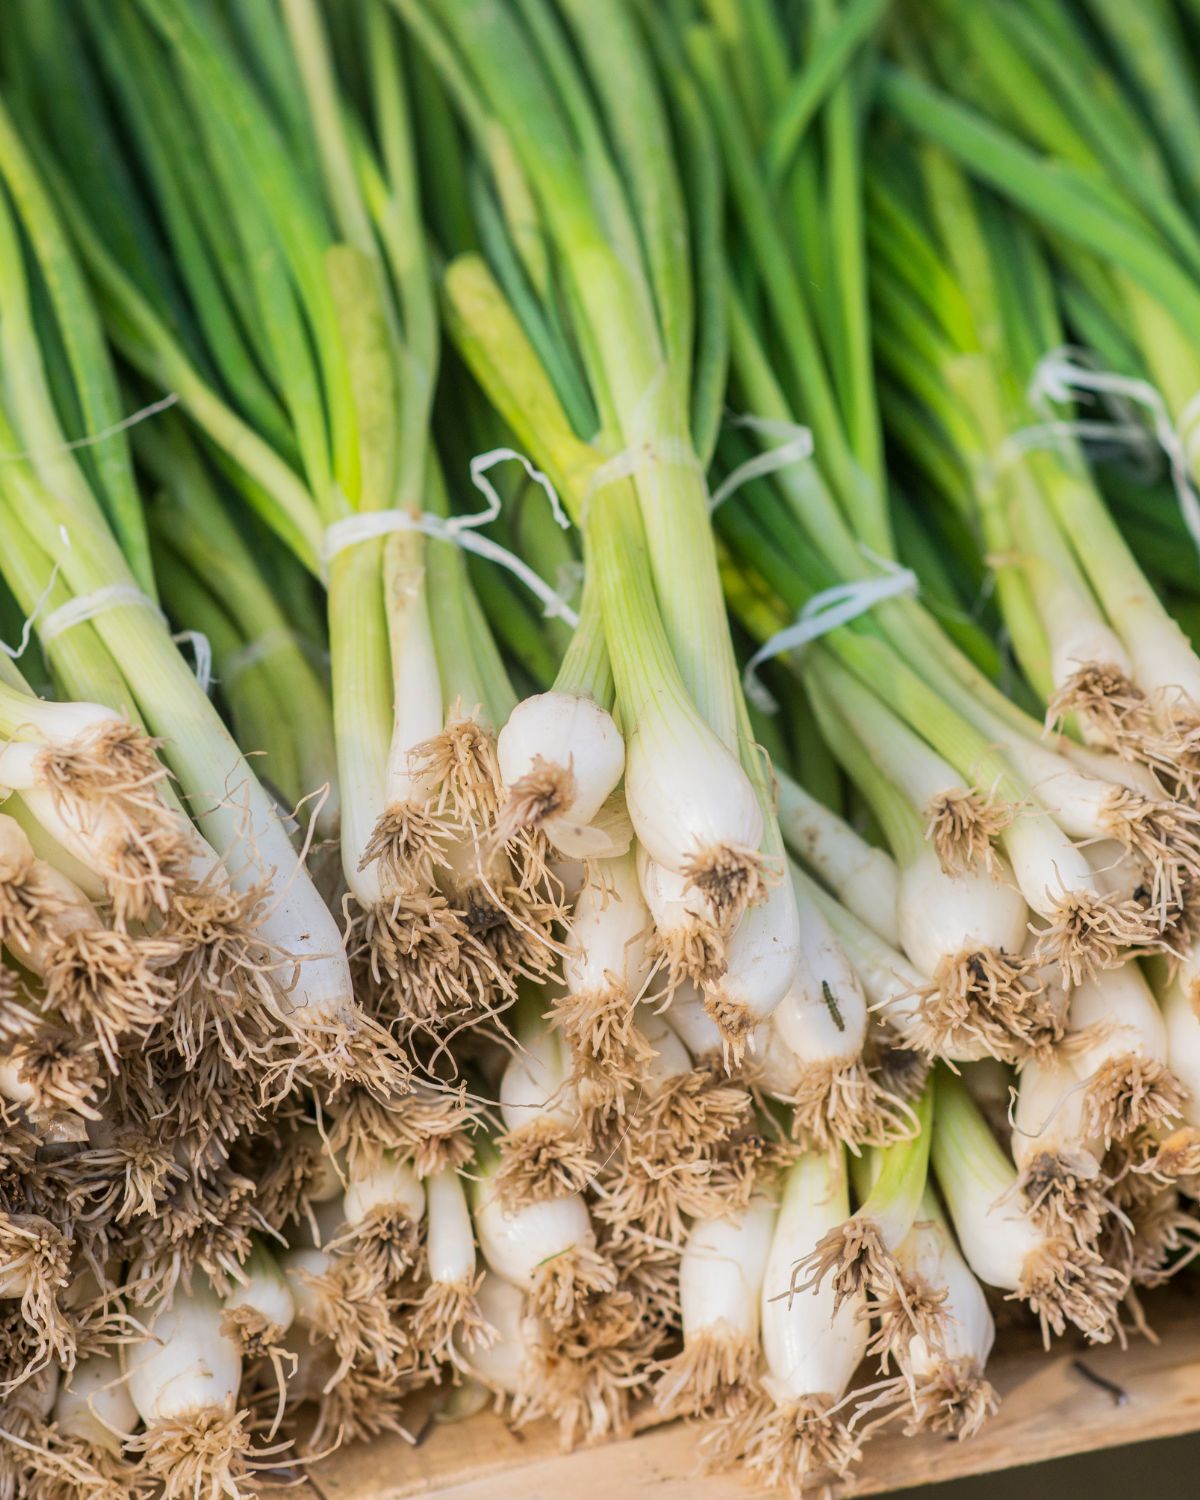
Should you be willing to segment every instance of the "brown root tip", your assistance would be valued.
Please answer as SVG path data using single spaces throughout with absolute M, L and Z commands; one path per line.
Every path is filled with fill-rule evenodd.
M 283 1343 L 286 1331 L 272 1322 L 259 1310 L 248 1305 L 225 1309 L 221 1323 L 221 1332 L 237 1342 L 246 1358 L 270 1357 Z
M 72 1245 L 63 1233 L 45 1218 L 23 1214 L 0 1214 L 0 1264 L 8 1281 L 23 1288 L 18 1294 L 21 1315 L 28 1328 L 32 1359 L 21 1379 L 43 1367 L 53 1357 L 66 1369 L 73 1367 L 76 1344 L 76 1328 L 69 1315 L 60 1307 L 60 1297 L 70 1284 Z
M 417 1369 L 418 1355 L 413 1341 L 411 1321 L 403 1315 L 402 1303 L 368 1269 L 343 1256 L 322 1274 L 301 1273 L 306 1286 L 314 1295 L 313 1330 L 329 1340 L 339 1362 L 325 1389 L 331 1390 L 353 1371 L 355 1375 L 377 1374 L 382 1379 L 399 1381 Z
M 855 1421 L 866 1412 L 884 1409 L 884 1415 L 861 1426 L 863 1440 L 896 1418 L 905 1418 L 903 1432 L 908 1437 L 927 1432 L 963 1441 L 975 1435 L 1000 1406 L 1000 1398 L 974 1359 L 964 1357 L 956 1360 L 941 1360 L 934 1369 L 918 1377 L 908 1373 L 899 1374 L 856 1410 Z
M 1134 750 L 1144 733 L 1154 728 L 1154 715 L 1146 695 L 1114 664 L 1090 663 L 1075 672 L 1048 704 L 1046 722 L 1049 727 L 1073 713 L 1081 717 L 1115 749 L 1123 753 Z
M 448 1362 L 465 1371 L 469 1369 L 471 1353 L 489 1347 L 495 1342 L 498 1333 L 483 1317 L 477 1298 L 478 1289 L 482 1279 L 482 1275 L 467 1281 L 452 1283 L 431 1280 L 413 1312 L 413 1340 L 431 1365 Z
M 414 1445 L 417 1438 L 403 1425 L 402 1414 L 404 1405 L 413 1388 L 410 1382 L 393 1377 L 381 1377 L 368 1370 L 354 1369 L 346 1372 L 325 1386 L 319 1397 L 316 1422 L 303 1444 L 302 1452 L 307 1455 L 321 1455 L 330 1449 L 380 1436 L 384 1432 L 393 1433 Z
M 512 985 L 521 977 L 540 983 L 555 969 L 562 948 L 555 935 L 555 925 L 567 922 L 567 911 L 548 887 L 523 888 L 517 881 L 483 878 L 456 891 L 452 905 L 468 935 L 500 982 Z
M 361 1165 L 375 1162 L 381 1152 L 390 1151 L 411 1159 L 416 1176 L 423 1179 L 447 1166 L 463 1166 L 475 1153 L 469 1137 L 477 1125 L 476 1107 L 467 1098 L 465 1087 L 455 1090 L 437 1091 L 417 1081 L 411 1089 L 387 1098 L 377 1097 L 361 1087 L 349 1090 L 335 1102 L 336 1114 L 327 1127 L 327 1152 L 335 1158 L 344 1152 L 349 1173 L 355 1174 Z
M 834 1414 L 835 1398 L 826 1394 L 780 1404 L 764 1392 L 709 1423 L 699 1445 L 707 1467 L 724 1469 L 739 1466 L 760 1489 L 785 1493 L 794 1500 L 823 1486 L 827 1489 L 846 1477 L 861 1453 L 860 1442 L 847 1424 Z
M 1136 900 L 1081 891 L 1063 893 L 1056 902 L 1053 915 L 1038 934 L 1035 955 L 1036 962 L 1055 963 L 1059 965 L 1064 985 L 1076 986 L 1098 972 L 1119 965 L 1126 958 L 1125 948 L 1154 946 L 1161 934 L 1161 921 Z
M 433 886 L 436 870 L 449 867 L 445 851 L 457 834 L 454 826 L 422 803 L 411 800 L 389 806 L 380 817 L 363 851 L 358 868 L 362 870 L 378 861 L 402 890 L 423 890 Z
M 649 1376 L 645 1354 L 635 1346 L 627 1348 L 620 1339 L 612 1338 L 601 1346 L 561 1349 L 552 1342 L 540 1350 L 530 1375 L 529 1388 L 522 1402 L 524 1419 L 541 1411 L 558 1423 L 561 1448 L 568 1450 L 582 1443 L 596 1443 L 606 1438 L 626 1436 L 630 1429 L 630 1403 L 648 1386 Z
M 1150 798 L 1128 788 L 1116 787 L 1110 795 L 1104 810 L 1103 819 L 1106 832 L 1138 857 L 1148 869 L 1149 903 L 1162 913 L 1180 910 L 1188 889 L 1200 875 L 1200 814 L 1190 803 L 1166 798 Z
M 880 1229 L 872 1220 L 853 1215 L 849 1219 L 829 1230 L 809 1254 L 793 1266 L 790 1287 L 781 1296 L 791 1300 L 804 1292 L 820 1286 L 827 1276 L 831 1276 L 835 1297 L 835 1313 L 846 1298 L 862 1295 L 878 1300 L 890 1296 L 901 1283 L 901 1273 L 894 1256 L 884 1243 Z
M 682 1351 L 664 1364 L 654 1387 L 655 1407 L 667 1417 L 699 1417 L 718 1411 L 732 1398 L 751 1387 L 760 1358 L 759 1342 L 721 1322 L 711 1327 L 706 1327 L 686 1342 Z
M 496 1142 L 501 1155 L 501 1164 L 495 1179 L 498 1192 L 506 1207 L 512 1209 L 543 1200 L 575 1193 L 585 1188 L 596 1172 L 589 1144 L 560 1120 L 537 1118 L 507 1133 Z
M 457 705 L 441 733 L 413 749 L 410 755 L 410 765 L 415 774 L 425 779 L 431 788 L 430 808 L 439 818 L 449 811 L 462 828 L 490 826 L 497 816 L 503 791 L 494 735 L 478 718 L 463 713 Z
M 1099 1067 L 1090 1079 L 1085 1099 L 1084 1129 L 1086 1136 L 1101 1136 L 1107 1148 L 1114 1140 L 1125 1139 L 1141 1127 L 1178 1116 L 1186 1100 L 1186 1091 L 1167 1066 L 1153 1059 L 1131 1053 L 1110 1058 Z
M 718 928 L 701 917 L 690 915 L 687 920 L 663 932 L 656 930 L 650 941 L 650 954 L 655 966 L 666 971 L 666 988 L 671 993 L 687 980 L 701 989 L 717 985 L 727 971 L 726 940 Z
M 1136 1170 L 1156 1177 L 1165 1182 L 1185 1184 L 1190 1196 L 1196 1196 L 1191 1190 L 1200 1176 L 1200 1129 L 1189 1125 L 1183 1125 L 1171 1130 L 1158 1141 L 1157 1148 Z
M 394 1286 L 418 1263 L 421 1251 L 419 1225 L 404 1212 L 384 1206 L 376 1206 L 362 1220 L 346 1228 L 325 1246 L 328 1251 L 353 1262 L 359 1271 L 382 1288 Z
M 1024 1300 L 1039 1320 L 1047 1347 L 1051 1333 L 1060 1337 L 1070 1322 L 1092 1342 L 1109 1342 L 1119 1331 L 1119 1306 L 1128 1286 L 1127 1278 L 1116 1269 L 1103 1263 L 1097 1251 L 1083 1251 L 1073 1239 L 1048 1237 L 1027 1255 L 1019 1288 L 1009 1298 Z
M 486 1010 L 497 987 L 506 981 L 497 960 L 468 928 L 461 914 L 440 891 L 408 891 L 379 907 L 360 913 L 353 926 L 351 950 L 354 960 L 365 968 L 368 982 L 383 992 L 386 1006 L 406 1025 L 442 1028 L 475 1011 Z
M 144 1038 L 176 999 L 178 991 L 164 970 L 174 953 L 173 943 L 151 939 L 135 939 L 125 932 L 99 927 L 72 932 L 55 941 L 45 968 L 46 1008 L 58 1012 L 69 1026 L 79 1034 L 93 1036 L 111 1072 L 117 1072 L 119 1039 L 131 1034 Z
M 801 1085 L 789 1102 L 793 1110 L 792 1129 L 794 1138 L 810 1150 L 827 1151 L 843 1142 L 854 1149 L 865 1145 L 880 1146 L 911 1137 L 917 1130 L 915 1114 L 902 1100 L 885 1092 L 861 1059 L 830 1060 L 806 1065 Z
M 986 948 L 942 956 L 930 983 L 916 992 L 919 1001 L 918 1012 L 905 1032 L 905 1042 L 930 1057 L 982 1045 L 989 1055 L 1014 1063 L 1055 1046 L 1066 1033 L 1067 1009 L 1065 997 L 1049 989 L 1039 975 L 1037 963 L 1027 956 Z
M 726 1073 L 732 1076 L 740 1072 L 744 1065 L 757 1020 L 750 1007 L 739 1001 L 730 1000 L 717 989 L 704 992 L 704 1009 L 720 1031 L 723 1063 Z
M 913 1337 L 920 1337 L 929 1349 L 938 1350 L 944 1347 L 948 1312 L 945 1304 L 948 1293 L 945 1286 L 934 1286 L 919 1275 L 902 1273 L 897 1266 L 890 1285 L 878 1288 L 870 1297 L 864 1315 L 876 1324 L 866 1353 L 882 1358 L 885 1368 L 890 1357 L 894 1357 L 902 1368 L 906 1367 Z
M 1027 1164 L 1020 1181 L 1022 1197 L 1035 1223 L 1050 1236 L 1067 1236 L 1083 1248 L 1094 1248 L 1106 1215 L 1114 1205 L 1108 1195 L 1109 1181 L 1101 1172 L 1099 1164 L 1087 1151 L 1073 1153 L 1040 1152 Z
M 718 928 L 725 933 L 732 932 L 747 909 L 763 897 L 766 887 L 763 859 L 758 851 L 725 846 L 698 853 L 688 861 L 682 872 L 688 883 L 702 895 L 713 913 Z
M 8 1052 L 21 1083 L 30 1090 L 31 1096 L 23 1105 L 30 1122 L 36 1127 L 48 1127 L 68 1115 L 94 1121 L 102 1118 L 95 1102 L 102 1085 L 99 1053 L 94 1045 L 82 1042 L 65 1029 L 44 1025 L 15 1043 Z
M 245 1412 L 235 1412 L 232 1403 L 224 1407 L 206 1409 L 190 1416 L 153 1423 L 144 1433 L 128 1441 L 128 1450 L 141 1454 L 144 1472 L 162 1484 L 162 1500 L 193 1500 L 197 1496 L 227 1496 L 231 1500 L 249 1500 L 257 1488 L 249 1477 L 254 1466 L 251 1460 L 252 1442 Z
M 578 1318 L 581 1307 L 591 1298 L 613 1292 L 617 1286 L 617 1272 L 611 1262 L 588 1245 L 575 1245 L 543 1261 L 536 1269 L 530 1293 L 530 1307 L 534 1315 L 545 1318 L 551 1329 L 562 1329 Z
M 385 1029 L 352 1004 L 322 1014 L 302 1005 L 291 1007 L 284 998 L 277 1007 L 277 1018 L 288 1034 L 290 1056 L 270 1069 L 266 1079 L 269 1100 L 282 1100 L 298 1083 L 318 1083 L 336 1090 L 355 1084 L 383 1099 L 393 1098 L 410 1087 L 412 1068 L 403 1050 Z
M 1010 805 L 997 802 L 974 790 L 955 788 L 934 796 L 925 809 L 925 838 L 932 843 L 942 869 L 949 876 L 960 875 L 978 866 L 995 873 L 998 869 L 993 842 L 1012 822 L 1014 811 Z
M 709 1068 L 697 1068 L 672 1078 L 655 1091 L 636 1096 L 616 1147 L 607 1157 L 594 1212 L 605 1223 L 676 1244 L 684 1240 L 687 1219 L 717 1217 L 745 1206 L 759 1178 L 773 1166 L 778 1148 L 756 1129 L 750 1094 Z
M 653 1047 L 636 1023 L 636 1001 L 621 984 L 613 984 L 604 988 L 559 995 L 553 1000 L 549 1014 L 553 1023 L 567 1039 L 576 1057 L 593 1060 L 628 1087 L 636 1082 L 653 1056 Z
M 535 756 L 531 770 L 508 789 L 508 798 L 498 817 L 497 834 L 505 841 L 521 829 L 538 827 L 548 819 L 567 811 L 574 802 L 577 794 L 577 783 L 572 769 Z

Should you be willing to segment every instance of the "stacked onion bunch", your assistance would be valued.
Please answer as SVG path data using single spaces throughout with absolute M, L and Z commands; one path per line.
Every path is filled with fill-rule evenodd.
M 1016 1301 L 1045 1337 L 1122 1338 L 1146 1318 L 1139 1299 L 1192 1253 L 1200 1087 L 1190 922 L 1198 847 L 1188 740 L 1192 653 L 1125 547 L 1072 434 L 1048 449 L 1005 439 L 1041 418 L 1026 391 L 1038 355 L 1087 302 L 1069 275 L 1056 286 L 1030 233 L 890 115 L 942 137 L 961 117 L 923 85 L 887 74 L 889 116 L 866 122 L 877 4 L 821 9 L 797 38 L 779 11 L 554 0 L 21 1 L 12 9 L 9 114 L 0 112 L 0 483 L 8 612 L 32 622 L 24 675 L 0 662 L 0 1102 L 1 1495 L 254 1494 L 268 1469 L 404 1425 L 419 1387 L 465 1411 L 491 1397 L 515 1424 L 549 1417 L 567 1445 L 629 1430 L 640 1412 L 695 1418 L 704 1457 L 795 1493 L 836 1483 L 880 1425 L 969 1437 L 992 1412 L 993 1310 Z M 750 652 L 831 586 L 859 610 L 762 669 L 778 701 L 747 704 L 733 642 Z M 987 4 L 933 46 L 948 71 L 960 40 L 989 52 L 984 99 L 1019 106 L 1004 66 L 1029 33 Z M 503 503 L 475 557 L 463 555 L 485 447 L 526 455 L 493 481 Z M 211 647 L 234 744 L 158 611 Z M 1083 127 L 1075 156 L 1095 172 L 1110 163 Z M 995 601 L 971 616 L 972 592 L 990 569 Z M 441 360 L 438 300 L 459 364 Z M 723 424 L 725 400 L 758 420 Z

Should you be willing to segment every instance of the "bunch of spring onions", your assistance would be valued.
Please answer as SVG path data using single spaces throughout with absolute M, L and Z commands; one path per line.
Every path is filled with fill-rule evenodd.
M 747 0 L 356 0 L 10 0 L 0 91 L 0 1497 L 250 1496 L 343 1443 L 405 1429 L 410 1398 L 555 1424 L 565 1446 L 627 1432 L 648 1415 L 694 1421 L 702 1460 L 796 1495 L 837 1485 L 879 1428 L 970 1438 L 999 1404 L 987 1370 L 999 1310 L 1052 1338 L 1121 1342 L 1150 1325 L 1143 1293 L 1184 1267 L 1200 1243 L 1200 952 L 1193 943 L 1200 881 L 1200 590 L 1180 558 L 1198 516 L 1189 430 L 1200 380 L 1200 245 L 1191 226 L 1200 125 L 1200 55 L 1191 8 L 1161 0 L 1137 31 L 1111 0 Z

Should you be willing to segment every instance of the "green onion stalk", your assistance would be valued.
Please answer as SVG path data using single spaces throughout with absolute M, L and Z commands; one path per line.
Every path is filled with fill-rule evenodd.
M 1200 376 L 1194 352 L 1200 317 L 1196 285 L 1200 244 L 1173 174 L 1180 152 L 1195 142 L 1194 115 L 1183 109 L 1166 127 L 1153 109 L 1147 114 L 1135 86 L 1109 87 L 1114 76 L 1106 49 L 1121 31 L 1112 6 L 1096 7 L 1105 17 L 1097 37 L 1065 5 L 1043 6 L 981 6 L 967 24 L 945 7 L 937 45 L 928 49 L 933 70 L 965 98 L 951 99 L 917 71 L 888 73 L 883 89 L 888 109 L 924 138 L 939 145 L 976 179 L 1030 217 L 1054 250 L 1057 297 L 1102 367 L 1135 401 L 1133 420 L 1147 416 L 1146 402 L 1160 402 L 1164 419 L 1183 425 Z M 1143 574 L 1069 439 L 1055 447 L 1066 473 L 1050 486 L 1049 507 L 1077 560 L 1073 573 L 1082 574 L 1123 650 L 1111 660 L 1083 661 L 1057 688 L 1056 708 L 1075 711 L 1105 743 L 1191 789 L 1189 733 L 1198 692 L 1197 656 Z M 1149 20 L 1136 67 L 1171 33 L 1164 6 Z M 965 44 L 984 62 L 967 89 L 953 59 Z M 1068 385 L 1066 418 L 1093 419 L 1096 395 L 1081 390 L 1073 408 Z M 1185 451 L 1179 460 L 1184 474 L 1196 461 Z
M 457 546 L 424 535 L 447 524 L 451 500 L 429 436 L 439 350 L 407 106 L 408 68 L 398 28 L 382 4 L 364 8 L 345 44 L 368 60 L 361 110 L 350 102 L 324 17 L 312 0 L 269 7 L 243 57 L 202 6 L 181 0 L 168 6 L 88 10 L 88 30 L 122 127 L 129 134 L 179 282 L 142 288 L 119 264 L 106 239 L 115 204 L 90 204 L 86 185 L 61 181 L 61 196 L 109 317 L 110 335 L 127 362 L 149 383 L 174 389 L 194 428 L 220 459 L 231 495 L 261 518 L 327 586 L 343 882 L 354 914 L 350 951 L 402 1026 L 436 1027 L 513 995 L 508 968 L 544 970 L 553 902 L 527 847 L 510 852 L 492 833 L 501 793 L 494 734 L 513 706 L 511 685 L 484 625 Z M 212 227 L 213 203 L 222 204 L 227 223 Z M 286 79 L 286 106 L 268 78 Z
M 816 443 L 813 462 L 780 470 L 767 485 L 722 506 L 717 525 L 736 556 L 753 569 L 787 612 L 798 611 L 827 586 L 869 587 L 873 607 L 829 630 L 796 664 L 808 682 L 825 654 L 834 658 L 871 693 L 871 734 L 890 780 L 899 780 L 951 880 L 968 865 L 990 865 L 989 847 L 1001 852 L 1040 928 L 1034 954 L 1038 964 L 1057 964 L 1068 981 L 1119 959 L 1125 946 L 1157 942 L 1164 927 L 1164 906 L 1109 892 L 1074 838 L 1038 806 L 1033 787 L 1046 775 L 1041 724 L 996 686 L 972 658 L 973 634 L 957 645 L 918 599 L 899 597 L 910 582 L 897 573 L 888 504 L 875 455 L 878 420 L 873 372 L 858 347 L 869 336 L 868 293 L 863 267 L 862 181 L 844 165 L 832 142 L 859 125 L 838 115 L 836 90 L 826 107 L 830 137 L 827 181 L 811 182 L 816 164 L 803 155 L 781 176 L 775 199 L 756 157 L 746 120 L 727 84 L 718 37 L 700 23 L 687 30 L 688 54 L 714 113 L 736 195 L 740 231 L 754 251 L 754 301 L 740 285 L 729 286 L 733 378 L 746 407 L 777 422 L 807 421 Z M 810 274 L 780 228 L 815 194 L 821 211 L 844 228 L 838 306 L 811 304 Z M 881 706 L 912 730 L 903 753 L 889 759 Z M 766 622 L 760 610 L 750 630 L 763 640 Z M 1111 797 L 1112 786 L 1099 777 L 1090 790 Z M 777 358 L 769 353 L 780 329 L 787 331 Z M 823 689 L 838 699 L 840 678 Z M 769 336 L 763 318 L 772 314 L 775 332 Z M 908 850 L 892 849 L 902 866 Z
M 880 266 L 896 265 L 896 271 L 879 271 L 880 344 L 890 372 L 914 401 L 920 391 L 935 436 L 963 472 L 985 553 L 991 561 L 1006 627 L 1025 676 L 1052 721 L 1073 711 L 1089 748 L 1063 740 L 1058 755 L 1022 747 L 1023 768 L 1044 810 L 1076 839 L 1121 846 L 1133 888 L 1145 884 L 1165 923 L 1177 917 L 1197 860 L 1193 811 L 1185 799 L 1171 795 L 1148 767 L 1122 760 L 1088 711 L 1071 707 L 1082 673 L 1129 675 L 1129 660 L 1059 523 L 1055 494 L 1090 482 L 1078 453 L 1059 454 L 1057 430 L 1038 414 L 1027 395 L 1038 358 L 1064 342 L 1051 283 L 1033 241 L 1020 226 L 978 204 L 954 163 L 927 147 L 919 164 L 949 257 L 919 291 L 912 275 L 901 271 L 890 248 L 900 239 L 880 231 Z M 937 262 L 939 253 L 921 222 L 906 218 L 903 243 L 921 246 L 921 265 Z M 950 289 L 954 306 L 939 309 L 929 288 Z M 907 208 L 893 200 L 887 205 L 887 222 L 899 223 Z
M 593 13 L 574 4 L 418 6 L 402 2 L 397 8 L 444 79 L 498 199 L 518 202 L 496 275 L 524 270 L 529 341 L 550 345 L 551 388 L 575 416 L 578 370 L 562 349 L 578 349 L 595 422 L 568 426 L 593 462 L 574 500 L 574 517 L 584 528 L 587 568 L 596 573 L 600 616 L 625 744 L 625 802 L 650 872 L 642 881 L 676 906 L 688 904 L 715 934 L 704 976 L 732 1052 L 741 1055 L 750 1025 L 781 999 L 790 978 L 796 914 L 762 768 L 752 743 L 721 598 L 701 455 L 711 428 L 723 349 L 705 323 L 720 314 L 714 254 L 705 237 L 715 234 L 715 159 L 694 97 L 680 104 L 681 129 L 700 154 L 689 165 L 707 185 L 697 199 L 695 268 L 689 250 L 690 223 L 653 58 L 626 4 Z M 504 414 L 518 436 L 529 425 Z
M 335 921 L 307 877 L 274 805 L 217 715 L 159 613 L 116 380 L 80 268 L 35 160 L 9 116 L 0 121 L 6 199 L 0 224 L 0 250 L 5 262 L 4 365 L 12 374 L 0 434 L 11 461 L 5 464 L 3 502 L 15 542 L 6 552 L 6 575 L 20 606 L 38 631 L 58 688 L 76 704 L 42 704 L 15 688 L 4 688 L 9 746 L 2 775 L 57 840 L 105 881 L 117 920 L 163 923 L 181 944 L 180 978 L 198 1030 L 210 1025 L 199 968 L 211 961 L 235 1013 L 246 1013 L 246 1056 L 271 1067 L 271 1052 L 291 1052 L 290 1069 L 328 1060 L 335 1073 L 352 1066 L 356 1050 L 390 1078 L 399 1064 L 355 1005 Z M 223 957 L 210 952 L 211 922 L 229 937 Z M 48 353 L 61 339 L 75 361 L 66 368 Z M 74 422 L 101 440 L 72 447 Z M 148 734 L 162 741 L 166 762 L 158 760 Z M 178 786 L 179 800 L 164 780 L 168 764 Z

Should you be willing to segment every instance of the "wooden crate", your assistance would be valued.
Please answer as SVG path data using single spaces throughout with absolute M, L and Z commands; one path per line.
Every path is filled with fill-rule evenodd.
M 862 1467 L 848 1494 L 872 1494 L 1028 1464 L 1077 1453 L 1200 1430 L 1200 1289 L 1195 1293 L 1179 1290 L 1149 1300 L 1149 1312 L 1160 1341 L 1135 1340 L 1126 1350 L 1061 1343 L 1048 1355 L 1022 1334 L 1009 1334 L 988 1370 L 1003 1400 L 999 1414 L 970 1442 L 880 1435 L 867 1446 Z M 598 1500 L 610 1494 L 633 1500 L 744 1500 L 753 1492 L 737 1475 L 697 1476 L 693 1433 L 683 1424 L 652 1425 L 628 1439 L 568 1454 L 559 1451 L 555 1431 L 542 1423 L 514 1433 L 495 1416 L 484 1414 L 456 1424 L 426 1422 L 414 1447 L 394 1437 L 351 1447 L 315 1467 L 306 1485 L 285 1492 L 299 1500 L 408 1500 L 419 1495 L 464 1500 Z M 1146 1476 L 1154 1492 L 1152 1468 Z

